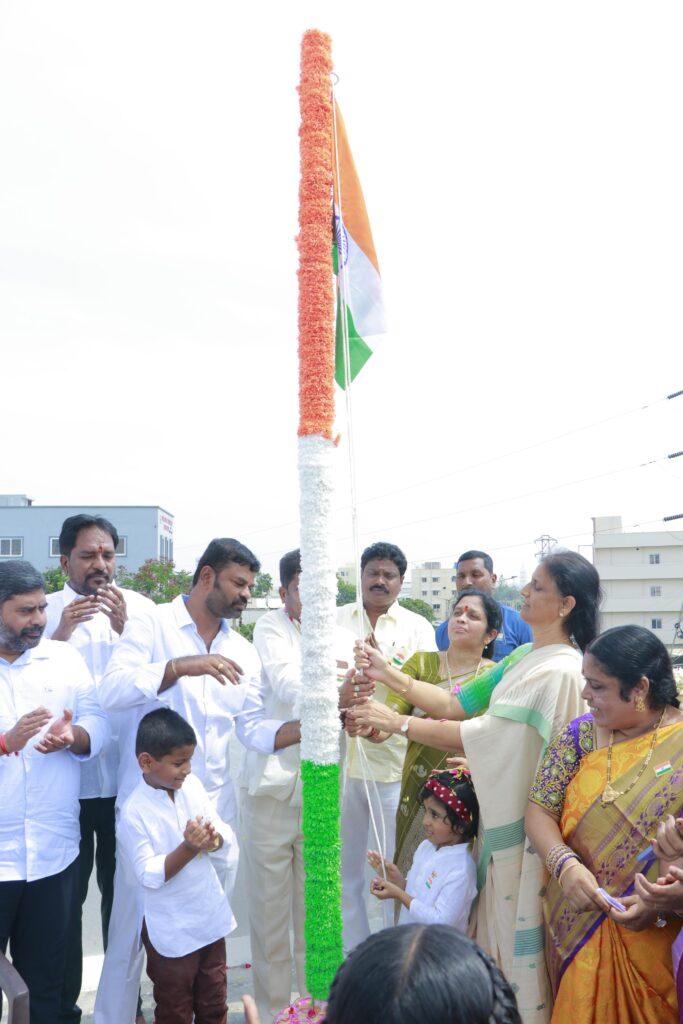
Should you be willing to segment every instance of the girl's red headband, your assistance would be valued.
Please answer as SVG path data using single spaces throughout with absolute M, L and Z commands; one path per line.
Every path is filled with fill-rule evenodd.
M 442 783 L 437 777 L 445 773 L 441 769 L 432 772 L 424 787 L 428 791 L 433 793 L 442 802 L 453 810 L 459 818 L 468 823 L 472 823 L 472 813 L 450 787 Z M 470 773 L 467 769 L 455 768 L 450 771 L 453 786 L 470 777 Z

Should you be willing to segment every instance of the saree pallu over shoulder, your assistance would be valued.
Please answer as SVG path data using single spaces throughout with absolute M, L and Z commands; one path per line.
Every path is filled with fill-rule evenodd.
M 600 799 L 606 776 L 607 750 L 602 748 L 583 755 L 579 770 L 567 788 L 565 806 L 560 824 L 563 839 L 571 846 L 604 889 L 617 898 L 632 893 L 635 873 L 641 871 L 657 876 L 654 855 L 646 862 L 638 861 L 638 856 L 647 849 L 660 821 L 667 813 L 679 813 L 683 802 L 683 724 L 667 728 L 655 749 L 656 755 L 638 784 L 611 803 L 603 806 Z M 554 994 L 558 991 L 563 975 L 602 924 L 611 925 L 623 931 L 602 913 L 577 913 L 568 905 L 555 879 L 550 879 L 544 904 L 544 913 L 547 935 L 546 956 Z M 615 745 L 614 760 L 631 756 L 631 763 L 614 784 L 618 790 L 626 790 L 635 781 L 642 766 L 641 753 L 647 754 L 648 737 Z M 655 946 L 670 944 L 673 937 L 666 938 L 666 932 L 629 933 L 629 942 L 638 944 L 638 936 L 647 935 L 645 942 Z M 665 767 L 664 774 L 655 774 L 656 766 Z

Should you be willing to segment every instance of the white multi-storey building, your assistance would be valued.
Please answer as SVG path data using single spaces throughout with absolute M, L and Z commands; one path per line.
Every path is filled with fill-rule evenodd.
M 429 604 L 434 613 L 436 621 L 440 621 L 449 617 L 451 608 L 456 592 L 456 566 L 442 567 L 440 562 L 426 562 L 419 565 L 413 566 L 411 570 L 411 598 L 419 599 Z
M 682 623 L 683 591 L 683 531 L 653 532 L 623 532 L 621 517 L 593 517 L 593 534 L 594 564 L 600 575 L 605 598 L 602 608 L 602 629 L 631 623 L 649 628 L 668 646 L 674 643 L 678 623 Z

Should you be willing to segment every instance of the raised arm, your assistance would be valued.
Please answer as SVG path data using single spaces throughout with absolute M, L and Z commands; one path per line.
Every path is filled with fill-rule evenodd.
M 452 721 L 438 721 L 400 714 L 389 707 L 374 700 L 370 700 L 349 710 L 346 714 L 363 729 L 368 727 L 378 729 L 382 733 L 403 734 L 406 738 L 446 752 L 463 753 L 460 732 L 460 723 Z M 401 729 L 407 724 L 407 728 Z
M 355 665 L 367 677 L 377 682 L 383 683 L 387 688 L 410 704 L 419 708 L 432 717 L 445 718 L 456 721 L 464 720 L 467 716 L 458 698 L 432 684 L 422 682 L 399 670 L 387 662 L 382 653 L 369 644 L 358 641 L 355 650 Z

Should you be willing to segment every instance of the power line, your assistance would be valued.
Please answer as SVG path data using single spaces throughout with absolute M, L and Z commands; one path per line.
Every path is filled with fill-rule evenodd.
M 454 517 L 465 513 L 487 509 L 531 497 L 556 491 L 582 483 L 606 478 L 633 470 L 648 467 L 665 460 L 667 455 L 644 463 L 634 464 L 611 471 L 560 483 L 533 491 L 511 496 L 506 496 L 497 500 L 463 508 L 451 510 L 448 512 L 394 524 L 381 526 L 384 531 L 392 530 Z M 337 539 L 344 540 L 349 539 L 346 534 Z M 366 535 L 370 531 L 364 531 Z
M 471 470 L 480 468 L 548 445 L 576 434 L 631 415 L 651 409 L 683 392 L 682 390 L 674 395 L 603 418 L 580 426 L 529 445 L 464 466 L 445 474 L 441 474 L 388 491 L 382 492 L 373 496 L 361 499 L 358 504 L 363 504 L 398 494 L 453 477 Z M 349 506 L 342 506 L 343 510 Z M 677 457 L 673 454 L 670 458 Z
M 359 499 L 358 504 L 360 506 L 447 479 L 543 447 L 581 432 L 651 409 L 683 394 L 682 390 L 665 397 L 648 403 L 642 406 L 634 407 L 604 418 L 590 422 L 532 444 L 461 467 L 445 474 L 441 474 L 394 489 L 377 493 L 371 496 Z M 256 536 L 289 527 L 299 527 L 298 518 L 249 531 L 249 536 Z M 347 511 L 352 506 L 346 504 L 335 507 L 335 513 Z M 683 452 L 667 455 L 668 459 L 675 458 Z M 185 548 L 195 545 L 184 545 Z

